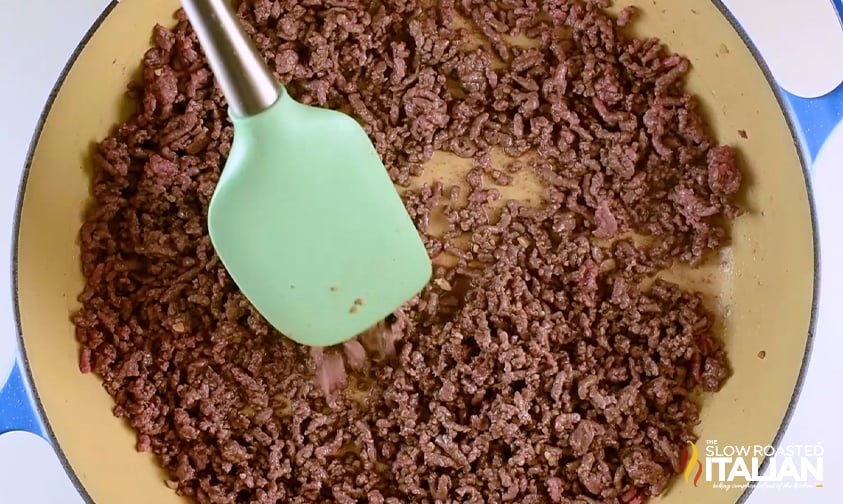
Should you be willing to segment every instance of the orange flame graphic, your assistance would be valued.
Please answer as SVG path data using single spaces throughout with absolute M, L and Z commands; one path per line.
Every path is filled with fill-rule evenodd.
M 697 446 L 692 442 L 688 442 L 690 449 L 687 446 L 684 451 L 683 460 L 680 468 L 684 469 L 684 478 L 686 482 L 691 483 L 690 478 L 696 464 L 697 469 L 696 474 L 693 480 L 693 484 L 696 488 L 703 472 L 701 463 L 699 460 L 699 456 Z

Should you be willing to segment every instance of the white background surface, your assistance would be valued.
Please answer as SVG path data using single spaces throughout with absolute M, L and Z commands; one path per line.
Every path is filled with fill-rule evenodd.
M 0 17 L 0 108 L 3 118 L 0 122 L 0 152 L 3 156 L 0 172 L 0 333 L 0 362 L 0 383 L 4 382 L 9 369 L 15 327 L 11 305 L 9 254 L 15 205 L 21 172 L 34 128 L 55 80 L 78 42 L 108 1 L 104 0 L 4 0 Z M 843 189 L 843 126 L 839 126 L 820 155 L 815 166 L 815 185 L 824 264 L 820 315 L 812 362 L 802 395 L 784 442 L 794 444 L 821 442 L 825 448 L 825 489 L 800 491 L 756 490 L 749 504 L 781 504 L 799 502 L 826 504 L 843 502 L 843 462 L 843 437 L 837 424 L 843 412 L 838 397 L 841 376 L 839 358 L 843 350 L 838 331 L 843 325 L 843 268 L 834 269 L 828 265 L 830 258 L 843 258 L 843 234 L 840 223 L 843 207 L 839 194 Z M 782 84 L 795 93 L 812 96 L 831 90 L 843 75 L 843 37 L 827 19 L 831 15 L 828 0 L 726 0 L 726 4 L 736 12 L 754 40 L 764 45 L 761 49 Z M 0 492 L 3 502 L 37 504 L 74 504 L 80 501 L 72 492 L 48 446 L 35 436 L 17 433 L 0 437 Z M 805 33 L 782 35 L 799 28 Z M 781 41 L 801 40 L 798 46 Z M 798 6 L 801 15 L 794 17 L 794 8 Z

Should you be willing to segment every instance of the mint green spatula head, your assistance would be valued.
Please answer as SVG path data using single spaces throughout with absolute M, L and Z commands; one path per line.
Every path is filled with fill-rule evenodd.
M 208 222 L 211 240 L 224 266 L 247 298 L 268 321 L 286 336 L 305 345 L 328 346 L 344 342 L 376 324 L 418 293 L 431 278 L 431 263 L 420 237 L 369 138 L 355 120 L 342 113 L 300 104 L 282 90 L 279 100 L 270 109 L 249 118 L 232 117 L 235 128 L 233 146 L 210 205 Z

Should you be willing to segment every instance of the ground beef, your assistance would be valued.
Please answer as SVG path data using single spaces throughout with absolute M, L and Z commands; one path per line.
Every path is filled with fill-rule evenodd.
M 174 28 L 154 27 L 154 46 L 144 57 L 142 79 L 129 87 L 137 111 L 96 147 L 92 205 L 81 231 L 82 268 L 87 281 L 75 318 L 82 371 L 96 373 L 115 402 L 114 412 L 138 432 L 138 450 L 154 452 L 171 476 L 168 486 L 200 503 L 410 502 L 639 503 L 664 491 L 700 416 L 694 390 L 717 391 L 729 374 L 727 358 L 700 295 L 654 277 L 677 261 L 696 265 L 728 242 L 726 222 L 741 214 L 735 200 L 742 182 L 734 150 L 710 140 L 694 98 L 682 90 L 689 62 L 650 39 L 633 39 L 623 31 L 637 12 L 628 8 L 616 19 L 604 13 L 607 1 L 549 0 L 245 0 L 237 11 L 279 80 L 302 102 L 344 110 L 359 119 L 376 145 L 423 237 L 435 265 L 433 282 L 379 328 L 388 336 L 346 344 L 347 368 L 340 377 L 315 373 L 334 353 L 299 346 L 273 330 L 240 293 L 213 252 L 206 228 L 207 207 L 234 135 L 225 104 L 182 11 Z M 472 167 L 461 187 L 437 183 L 410 187 L 437 149 L 467 158 Z M 544 183 L 541 200 L 505 201 L 502 188 L 526 177 Z M 340 379 L 348 387 L 325 395 L 317 383 Z M 433 232 L 436 220 L 444 222 L 445 232 Z

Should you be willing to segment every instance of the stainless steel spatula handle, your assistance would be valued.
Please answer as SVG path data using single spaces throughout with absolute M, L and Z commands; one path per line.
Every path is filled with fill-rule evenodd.
M 233 114 L 240 117 L 247 117 L 255 115 L 267 109 L 275 103 L 279 97 L 280 86 L 248 36 L 243 29 L 231 5 L 229 0 L 180 0 L 201 44 L 215 77 L 220 85 Z

